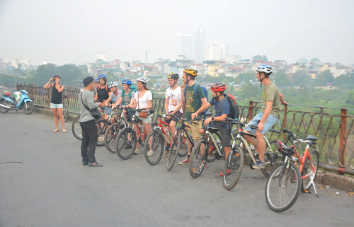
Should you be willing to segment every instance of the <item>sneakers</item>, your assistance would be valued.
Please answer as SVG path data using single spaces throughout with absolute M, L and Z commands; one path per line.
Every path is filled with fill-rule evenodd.
M 162 156 L 162 158 L 166 158 L 170 152 L 171 151 L 166 150 L 166 152 L 165 150 Z
M 257 163 L 253 165 L 253 168 L 257 169 L 261 169 L 265 168 L 265 163 L 259 160 L 257 160 Z
M 154 152 L 150 150 L 150 151 L 147 152 L 147 156 L 150 157 L 154 155 Z
M 165 151 L 169 151 L 170 147 L 170 145 L 168 143 L 166 147 L 165 146 Z
M 98 162 L 93 162 L 95 163 L 88 163 L 88 166 L 93 167 L 102 167 L 102 165 L 97 163 Z
M 181 165 L 188 164 L 189 164 L 190 159 L 188 156 L 186 159 L 178 163 Z
M 136 149 L 134 153 L 137 154 L 139 154 L 139 152 L 140 154 L 139 149 Z
M 231 173 L 231 172 L 228 168 L 226 171 L 226 175 L 230 175 Z M 223 172 L 219 174 L 221 175 L 219 176 L 223 176 Z
M 100 136 L 99 138 L 98 136 L 98 141 L 100 142 L 104 141 L 104 136 Z
M 128 144 L 123 148 L 127 149 L 131 149 L 132 147 L 132 145 L 130 144 Z

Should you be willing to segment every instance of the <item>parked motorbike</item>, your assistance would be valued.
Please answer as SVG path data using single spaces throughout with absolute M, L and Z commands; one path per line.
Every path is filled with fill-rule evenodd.
M 19 110 L 23 109 L 24 113 L 28 115 L 32 113 L 34 109 L 34 105 L 33 100 L 29 99 L 28 94 L 26 90 L 21 90 L 17 92 L 14 92 L 15 96 L 15 97 L 9 96 L 12 95 L 8 92 L 5 92 L 2 96 L 0 102 L 0 112 L 2 113 L 6 113 L 10 110 L 16 110 L 16 112 Z

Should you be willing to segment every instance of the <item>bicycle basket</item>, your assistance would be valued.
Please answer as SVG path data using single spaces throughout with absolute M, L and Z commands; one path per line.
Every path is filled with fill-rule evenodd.
M 293 149 L 288 147 L 282 142 L 278 140 L 276 144 L 276 146 L 279 152 L 283 154 L 284 155 L 288 156 L 292 156 L 294 154 L 294 150 Z

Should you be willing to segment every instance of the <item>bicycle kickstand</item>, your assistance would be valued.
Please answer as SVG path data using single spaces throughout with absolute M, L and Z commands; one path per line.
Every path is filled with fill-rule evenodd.
M 311 185 L 312 184 L 313 185 L 316 196 L 317 197 L 319 197 L 315 186 L 313 174 L 310 176 Z

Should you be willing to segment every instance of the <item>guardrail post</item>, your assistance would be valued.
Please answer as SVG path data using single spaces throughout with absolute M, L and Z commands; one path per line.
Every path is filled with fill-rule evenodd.
M 248 122 L 250 122 L 251 121 L 253 117 L 253 113 L 254 103 L 253 101 L 249 101 L 249 105 L 248 118 Z
M 339 154 L 339 164 L 338 171 L 340 174 L 344 174 L 345 159 L 346 141 L 346 136 L 347 132 L 346 128 L 347 124 L 347 109 L 343 108 L 341 108 L 341 114 L 340 131 L 340 135 Z

